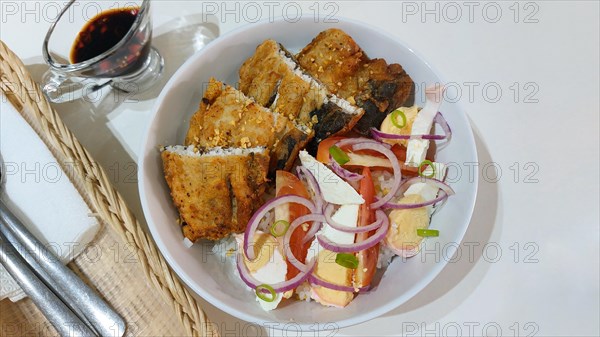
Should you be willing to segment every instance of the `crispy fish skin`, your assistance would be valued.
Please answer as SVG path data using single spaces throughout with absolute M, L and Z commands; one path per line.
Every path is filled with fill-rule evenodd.
M 410 77 L 399 64 L 388 64 L 384 59 L 370 59 L 352 38 L 341 29 L 327 29 L 316 36 L 296 57 L 297 61 L 308 73 L 316 78 L 328 88 L 331 92 L 352 102 L 365 110 L 365 113 L 354 129 L 363 134 L 367 134 L 371 126 L 379 126 L 388 113 L 401 106 L 412 105 L 414 98 L 414 83 Z
M 310 143 L 309 147 L 316 147 L 320 141 L 330 136 L 344 133 L 352 129 L 361 117 L 364 111 L 341 99 L 332 95 L 325 87 L 309 75 L 304 72 L 295 60 L 294 56 L 290 53 L 280 44 L 273 40 L 266 40 L 256 48 L 255 54 L 245 61 L 240 70 L 240 90 L 257 101 L 261 105 L 269 107 L 287 118 L 314 131 L 314 138 Z
M 246 148 L 263 146 L 271 150 L 271 160 L 270 171 L 273 172 L 278 169 L 289 170 L 293 164 L 300 149 L 304 147 L 312 134 L 303 132 L 289 120 L 263 107 L 239 91 L 216 80 L 211 78 L 197 112 L 192 116 L 185 141 L 185 145 L 195 145 L 202 150 L 217 146 Z
M 269 158 L 267 150 L 260 153 L 251 152 L 244 155 L 209 156 L 197 155 L 187 155 L 165 149 L 161 154 L 166 182 L 170 188 L 173 201 L 179 212 L 182 222 L 182 229 L 184 236 L 193 242 L 200 238 L 215 240 L 222 239 L 230 234 L 243 232 L 251 216 L 260 204 L 260 199 L 266 188 Z
M 239 87 L 240 91 L 254 99 L 259 104 L 263 106 L 271 106 L 274 100 L 281 82 L 284 76 L 287 72 L 287 66 L 278 55 L 279 46 L 275 40 L 267 40 L 255 48 L 255 53 L 242 64 L 239 71 L 240 80 Z
M 310 112 L 320 107 L 327 96 L 325 91 L 296 75 L 282 56 L 281 52 L 286 53 L 279 43 L 273 40 L 266 40 L 256 48 L 255 54 L 244 62 L 240 69 L 240 90 L 245 94 L 255 99 L 260 105 L 268 107 L 292 120 L 298 120 L 304 125 L 312 127 L 313 121 Z

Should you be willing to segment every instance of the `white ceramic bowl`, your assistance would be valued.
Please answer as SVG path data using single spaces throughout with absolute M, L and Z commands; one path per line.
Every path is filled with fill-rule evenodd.
M 218 38 L 189 59 L 173 76 L 163 90 L 156 102 L 139 160 L 139 187 L 144 213 L 154 239 L 170 265 L 190 288 L 209 302 L 224 311 L 246 321 L 282 328 L 292 320 L 305 330 L 340 328 L 366 321 L 388 312 L 408 300 L 430 283 L 446 264 L 461 240 L 469 224 L 474 205 L 478 180 L 458 179 L 451 184 L 456 193 L 433 218 L 432 227 L 440 229 L 440 237 L 427 240 L 428 249 L 436 248 L 436 256 L 429 255 L 424 259 L 418 256 L 405 260 L 396 258 L 382 277 L 377 287 L 368 294 L 360 295 L 345 309 L 327 308 L 317 304 L 295 301 L 270 312 L 263 311 L 255 300 L 254 294 L 241 286 L 240 281 L 234 278 L 230 267 L 211 252 L 211 243 L 197 244 L 188 249 L 182 243 L 183 238 L 179 226 L 174 222 L 178 215 L 172 204 L 163 175 L 158 145 L 182 144 L 190 116 L 195 112 L 209 78 L 213 76 L 230 84 L 238 83 L 238 70 L 243 61 L 252 55 L 257 45 L 267 38 L 273 38 L 294 52 L 299 50 L 321 31 L 333 27 L 341 28 L 352 36 L 371 58 L 384 58 L 389 62 L 398 62 L 405 68 L 417 85 L 416 101 L 422 103 L 423 83 L 443 82 L 423 58 L 402 43 L 370 26 L 355 21 L 343 20 L 336 24 L 314 23 L 312 17 L 293 23 L 280 21 L 251 24 Z M 460 173 L 456 168 L 464 163 L 477 161 L 475 143 L 467 117 L 457 104 L 444 102 L 441 108 L 453 131 L 452 142 L 438 154 L 438 161 L 458 163 L 450 169 L 449 176 L 455 177 Z

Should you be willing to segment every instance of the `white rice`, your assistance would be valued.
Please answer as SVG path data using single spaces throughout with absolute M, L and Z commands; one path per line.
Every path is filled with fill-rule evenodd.
M 296 293 L 298 296 L 299 300 L 309 302 L 311 301 L 311 287 L 308 281 L 305 281 L 296 288 Z
M 293 73 L 312 86 L 314 86 L 318 89 L 324 89 L 321 85 L 310 76 L 304 73 L 299 66 L 293 59 L 289 58 L 284 50 L 279 49 L 279 54 L 284 62 Z
M 166 146 L 161 149 L 161 151 L 167 151 L 183 156 L 190 156 L 194 157 L 207 156 L 217 156 L 240 155 L 247 155 L 251 153 L 263 153 L 266 151 L 265 147 L 241 148 L 229 148 L 215 147 L 210 149 L 209 151 L 203 152 L 198 151 L 194 145 L 185 146 L 181 145 L 176 145 L 172 146 Z
M 351 114 L 356 114 L 361 113 L 363 109 L 357 107 L 345 99 L 344 99 L 333 94 L 332 93 L 329 97 L 329 98 L 333 103 L 344 110 L 344 112 Z
M 394 177 L 392 173 L 385 171 L 373 171 L 372 173 L 374 180 L 376 193 L 378 197 L 381 197 L 389 191 L 393 186 L 394 181 Z
M 387 267 L 391 262 L 393 258 L 396 254 L 389 248 L 384 244 L 381 244 L 380 246 L 378 259 L 377 264 L 377 268 L 379 269 Z

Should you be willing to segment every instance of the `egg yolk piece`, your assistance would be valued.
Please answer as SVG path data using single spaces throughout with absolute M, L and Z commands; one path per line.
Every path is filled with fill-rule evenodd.
M 417 229 L 425 229 L 429 227 L 429 212 L 426 206 L 412 209 L 397 209 L 392 211 L 389 216 L 391 226 L 385 238 L 385 243 L 399 255 L 407 257 L 412 253 L 418 252 L 419 246 L 424 237 L 417 236 Z M 411 204 L 424 202 L 425 200 L 420 194 L 411 194 L 402 198 L 399 202 L 405 204 Z
M 416 105 L 409 107 L 403 107 L 396 109 L 402 111 L 406 118 L 406 125 L 401 128 L 396 127 L 392 121 L 394 113 L 388 114 L 384 120 L 381 125 L 380 130 L 385 133 L 399 135 L 411 135 L 412 126 L 418 113 L 421 109 Z M 391 140 L 387 139 L 383 141 L 392 145 L 396 144 L 400 144 L 406 147 L 408 143 L 408 140 Z M 397 124 L 402 125 L 402 119 L 398 115 L 397 120 Z

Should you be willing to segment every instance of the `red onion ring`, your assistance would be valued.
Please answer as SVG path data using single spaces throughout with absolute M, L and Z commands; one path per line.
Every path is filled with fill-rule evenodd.
M 434 122 L 440 125 L 442 129 L 444 132 L 447 143 L 451 140 L 452 136 L 452 132 L 450 127 L 446 120 L 441 113 L 442 112 L 438 112 L 434 118 Z
M 319 223 L 315 222 L 308 231 L 305 235 L 304 239 L 302 240 L 302 244 L 304 244 L 310 241 L 314 238 L 316 233 L 322 228 L 322 223 Z
M 389 202 L 383 205 L 382 208 L 389 209 L 411 209 L 423 207 L 435 204 L 447 198 L 449 196 L 443 191 L 441 191 L 439 195 L 434 199 L 420 203 L 406 204 Z
M 324 280 L 313 274 L 312 273 L 309 277 L 309 282 L 314 285 L 321 286 L 329 289 L 341 291 L 352 292 L 356 292 L 357 289 L 359 293 L 363 293 L 369 291 L 370 287 L 370 285 L 359 288 L 356 288 L 348 286 L 340 285 L 331 283 Z
M 449 196 L 454 195 L 455 191 L 447 184 L 439 180 L 433 178 L 419 177 L 412 177 L 412 178 L 405 180 L 401 186 L 398 192 L 401 196 L 407 191 L 409 187 L 416 183 L 425 183 L 433 186 L 438 188 L 442 190 Z
M 344 168 L 335 161 L 330 155 L 330 164 L 333 172 L 337 174 L 339 176 L 347 181 L 352 181 L 350 182 L 358 181 L 362 180 L 364 177 L 363 175 L 350 171 Z
M 382 223 L 375 233 L 367 239 L 359 243 L 349 244 L 338 244 L 333 242 L 323 235 L 319 235 L 317 238 L 321 246 L 326 249 L 334 252 L 339 253 L 355 252 L 363 250 L 370 248 L 374 246 L 382 240 L 386 235 L 389 228 L 389 220 L 387 216 L 383 211 L 378 209 L 376 212 L 377 219 L 383 222 Z
M 384 205 L 383 208 L 390 209 L 411 209 L 418 208 L 435 204 L 447 198 L 455 193 L 451 187 L 445 183 L 439 180 L 431 178 L 419 177 L 414 177 L 405 181 L 401 186 L 398 192 L 399 194 L 403 195 L 409 187 L 416 183 L 425 183 L 436 187 L 441 190 L 441 191 L 437 197 L 431 200 L 420 203 L 409 204 L 405 204 L 389 202 Z
M 318 214 L 307 214 L 299 217 L 292 222 L 288 228 L 283 240 L 284 250 L 285 255 L 290 262 L 300 271 L 305 271 L 308 266 L 304 264 L 297 259 L 291 250 L 290 241 L 292 235 L 296 228 L 303 224 L 307 222 L 314 222 L 313 226 L 319 228 L 321 227 L 321 223 L 325 221 L 325 216 Z
M 378 144 L 383 146 L 389 149 L 391 149 L 391 145 L 386 143 L 382 143 L 376 140 L 368 138 L 345 138 L 347 139 L 342 139 L 335 144 L 337 146 L 341 148 L 341 147 L 350 146 L 361 144 Z
M 322 195 L 320 188 L 314 176 L 310 170 L 303 166 L 297 166 L 297 173 L 300 180 L 304 182 L 305 181 L 308 186 L 309 190 L 312 191 L 313 199 L 315 201 L 316 209 L 313 213 L 317 213 L 322 214 L 325 202 Z M 309 241 L 313 239 L 315 235 L 321 228 L 322 223 L 314 223 L 306 234 L 302 242 L 304 244 Z
M 312 259 L 309 263 L 305 271 L 300 271 L 297 276 L 289 280 L 270 285 L 276 293 L 280 293 L 295 289 L 310 276 L 316 264 L 316 259 Z M 244 261 L 243 253 L 241 252 L 237 254 L 237 268 L 241 278 L 246 285 L 253 289 L 254 289 L 265 282 L 260 282 L 253 277 L 247 267 Z
M 362 180 L 364 177 L 363 175 L 350 171 L 344 168 L 338 163 L 329 154 L 329 160 L 332 171 L 342 178 L 348 182 L 354 182 Z M 372 139 L 364 138 L 346 138 L 348 139 L 343 139 L 334 144 L 339 147 L 370 143 L 371 144 L 379 144 L 391 149 L 391 145 L 384 143 L 379 142 Z
M 389 149 L 382 145 L 382 143 L 377 142 L 375 143 L 361 143 L 352 146 L 353 150 L 373 150 L 379 152 L 383 154 L 387 157 L 391 164 L 393 171 L 394 177 L 394 181 L 392 186 L 388 194 L 381 198 L 376 201 L 370 205 L 373 210 L 379 208 L 390 201 L 396 194 L 399 188 L 400 188 L 402 176 L 401 175 L 401 168 L 398 159 L 394 153 Z
M 249 221 L 244 234 L 244 243 L 243 250 L 247 257 L 251 261 L 255 259 L 255 254 L 254 249 L 252 249 L 249 243 L 251 238 L 257 229 L 263 217 L 271 210 L 280 205 L 288 203 L 298 203 L 308 208 L 313 214 L 316 211 L 315 206 L 310 200 L 296 195 L 284 195 L 270 200 L 257 210 Z
M 328 225 L 335 229 L 343 232 L 354 233 L 358 233 L 367 232 L 378 229 L 382 223 L 382 219 L 377 218 L 374 222 L 366 226 L 356 227 L 349 227 L 336 222 L 332 218 L 334 211 L 334 204 L 328 204 L 325 209 L 324 216 L 326 221 Z
M 308 191 L 312 193 L 312 197 L 316 207 L 317 212 L 321 213 L 323 209 L 324 202 L 320 188 L 314 176 L 310 170 L 303 166 L 298 166 L 296 170 L 297 170 L 297 175 L 300 180 L 307 186 Z

